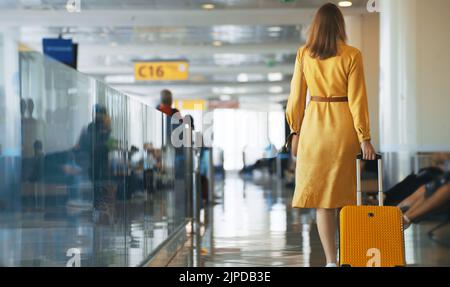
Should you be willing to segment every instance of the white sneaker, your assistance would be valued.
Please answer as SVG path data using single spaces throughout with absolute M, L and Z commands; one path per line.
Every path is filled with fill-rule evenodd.
M 327 268 L 332 267 L 330 268 L 334 267 L 337 267 L 337 264 L 335 263 L 328 263 L 325 267 Z

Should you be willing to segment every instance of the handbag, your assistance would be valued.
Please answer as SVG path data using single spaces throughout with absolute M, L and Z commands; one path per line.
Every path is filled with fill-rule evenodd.
M 292 157 L 296 157 L 297 155 L 298 148 L 299 136 L 297 133 L 291 133 L 286 139 L 285 145 L 284 145 L 283 149 L 283 153 L 287 153 L 290 149 Z
M 286 153 L 289 149 L 291 151 L 291 155 L 294 157 L 297 157 L 298 146 L 299 140 L 299 134 L 298 134 L 294 132 L 290 134 L 289 135 L 286 139 L 285 145 L 284 145 L 283 149 Z M 304 55 L 304 50 L 301 59 L 301 65 L 300 84 L 302 81 L 303 73 Z M 301 121 L 301 119 L 298 120 Z

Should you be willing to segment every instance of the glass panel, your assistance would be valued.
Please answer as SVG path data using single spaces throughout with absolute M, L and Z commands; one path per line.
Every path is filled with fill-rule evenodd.
M 183 148 L 175 149 L 170 143 L 165 127 L 167 120 L 160 112 L 111 88 L 104 84 L 34 52 L 20 53 L 20 78 L 21 96 L 17 96 L 16 129 L 20 143 L 16 155 L 5 156 L 4 148 L 0 156 L 1 177 L 0 186 L 0 265 L 13 266 L 136 266 L 141 264 L 155 248 L 171 235 L 176 228 L 185 223 L 186 215 L 185 178 Z

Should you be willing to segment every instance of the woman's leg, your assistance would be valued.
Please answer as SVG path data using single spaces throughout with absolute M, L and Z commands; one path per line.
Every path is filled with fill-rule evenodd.
M 317 224 L 319 233 L 322 245 L 326 256 L 327 264 L 337 264 L 336 236 L 337 227 L 336 214 L 336 209 L 316 209 Z
M 338 248 L 336 253 L 337 253 L 337 260 L 339 263 L 340 259 L 340 254 L 339 256 L 340 250 L 340 234 L 341 230 L 340 221 L 340 214 L 342 210 L 342 208 L 340 208 L 336 210 L 336 214 L 337 230 L 336 241 L 337 239 L 337 246 Z

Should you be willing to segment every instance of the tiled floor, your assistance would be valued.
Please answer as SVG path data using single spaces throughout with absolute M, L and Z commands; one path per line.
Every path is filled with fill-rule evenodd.
M 292 190 L 284 188 L 278 180 L 262 177 L 258 180 L 246 181 L 235 175 L 228 175 L 222 187 L 218 189 L 220 200 L 210 211 L 212 215 L 202 240 L 200 256 L 196 257 L 192 255 L 194 250 L 190 241 L 174 258 L 168 266 L 203 266 L 212 267 L 227 266 L 231 267 L 270 266 L 294 266 L 303 267 L 324 265 L 324 259 L 312 210 L 296 210 L 290 208 Z M 450 266 L 450 249 L 442 246 L 430 240 L 427 236 L 427 232 L 438 223 L 429 222 L 413 226 L 405 232 L 407 264 L 411 266 Z M 450 245 L 450 224 L 435 234 L 437 237 Z

